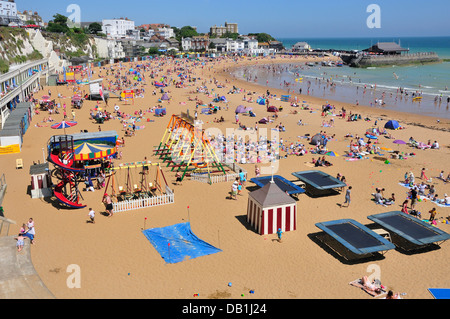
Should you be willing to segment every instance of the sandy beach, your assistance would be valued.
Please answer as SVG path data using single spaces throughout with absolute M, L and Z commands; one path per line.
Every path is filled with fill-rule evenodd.
M 383 286 L 405 295 L 404 299 L 433 299 L 427 288 L 449 288 L 450 278 L 446 273 L 450 252 L 449 244 L 445 243 L 439 248 L 415 254 L 409 254 L 396 250 L 389 251 L 383 258 L 346 263 L 314 240 L 314 235 L 321 232 L 314 224 L 340 219 L 353 219 L 365 225 L 370 224 L 367 215 L 400 210 L 408 189 L 398 184 L 407 172 L 413 172 L 419 182 L 421 169 L 425 168 L 440 197 L 450 193 L 450 184 L 437 179 L 441 171 L 448 175 L 450 121 L 414 115 L 365 106 L 357 106 L 329 100 L 338 112 L 342 108 L 371 119 L 352 122 L 336 117 L 321 117 L 321 111 L 324 100 L 298 95 L 298 101 L 307 101 L 310 109 L 293 108 L 287 103 L 272 99 L 271 105 L 284 107 L 276 120 L 263 127 L 272 128 L 282 123 L 286 130 L 280 134 L 285 144 L 304 142 L 308 150 L 313 147 L 298 137 L 323 131 L 335 137 L 328 144 L 328 149 L 342 156 L 329 159 L 334 166 L 320 169 L 333 176 L 341 173 L 353 188 L 350 208 L 339 207 L 344 201 L 344 194 L 313 199 L 305 194 L 299 196 L 297 231 L 284 234 L 280 244 L 275 235 L 259 236 L 246 223 L 248 192 L 246 188 L 236 201 L 228 199 L 231 183 L 208 185 L 186 179 L 182 185 L 173 185 L 176 176 L 165 167 L 164 172 L 175 193 L 175 204 L 117 214 L 111 218 L 104 216 L 103 191 L 82 192 L 87 208 L 82 210 L 59 209 L 55 200 L 33 200 L 27 192 L 30 182 L 29 168 L 34 162 L 43 161 L 43 150 L 51 136 L 61 134 L 42 121 L 49 116 L 46 111 L 35 116 L 31 127 L 25 136 L 21 154 L 0 156 L 0 173 L 5 173 L 8 189 L 3 205 L 6 217 L 18 223 L 10 228 L 12 234 L 18 233 L 20 226 L 32 216 L 36 229 L 36 244 L 31 247 L 33 263 L 43 282 L 58 299 L 343 299 L 373 299 L 373 297 L 348 283 L 378 271 Z M 252 128 L 257 120 L 270 116 L 265 107 L 242 101 L 244 94 L 227 94 L 233 86 L 253 94 L 254 99 L 266 93 L 267 88 L 231 76 L 231 69 L 246 65 L 280 63 L 305 63 L 307 58 L 279 57 L 230 59 L 187 65 L 192 75 L 202 79 L 183 88 L 168 87 L 170 102 L 157 102 L 161 95 L 151 84 L 150 75 L 146 72 L 145 97 L 135 97 L 134 104 L 126 104 L 112 97 L 106 110 L 113 112 L 114 105 L 119 105 L 121 111 L 130 114 L 143 109 L 145 119 L 149 118 L 155 122 L 141 121 L 145 128 L 137 131 L 134 137 L 126 138 L 126 146 L 122 148 L 123 158 L 115 163 L 140 162 L 146 157 L 153 162 L 158 162 L 152 151 L 161 141 L 172 114 L 189 111 L 194 115 L 196 103 L 188 99 L 197 97 L 208 105 L 213 99 L 201 93 L 191 93 L 204 83 L 214 94 L 227 96 L 228 103 L 215 103 L 222 108 L 216 115 L 198 114 L 205 128 L 236 128 L 234 109 L 242 104 L 253 108 L 256 118 L 241 115 L 240 122 Z M 189 221 L 195 235 L 223 251 L 216 254 L 170 265 L 165 262 L 142 233 L 143 229 L 164 227 Z M 390 119 L 397 120 L 406 129 L 388 132 L 396 139 L 407 141 L 412 137 L 420 142 L 439 141 L 440 150 L 418 150 L 406 145 L 393 145 L 394 139 L 380 138 L 378 146 L 415 154 L 404 159 L 391 159 L 389 165 L 372 155 L 360 161 L 346 161 L 345 153 L 351 140 L 346 134 L 363 136 L 377 119 L 380 128 Z M 317 155 L 309 153 L 304 156 L 289 156 L 280 160 L 278 174 L 293 181 L 292 172 L 311 170 L 311 162 Z M 98 102 L 86 100 L 81 110 L 75 110 L 78 126 L 67 129 L 67 133 L 77 133 L 81 130 L 98 131 L 98 126 L 88 115 Z M 65 87 L 46 87 L 34 96 L 39 99 L 50 91 L 55 98 L 59 92 L 64 97 L 56 101 L 69 106 L 74 88 Z M 390 207 L 378 206 L 371 200 L 376 188 L 386 188 L 385 194 L 396 193 L 396 203 Z M 450 216 L 450 208 L 437 206 L 429 201 L 418 203 L 417 208 L 427 220 L 430 209 L 437 207 L 437 218 Z M 69 265 L 78 265 L 81 272 L 81 288 L 68 288 Z M 102 131 L 116 130 L 120 137 L 124 136 L 123 126 L 118 119 L 111 119 L 101 126 Z M 154 60 L 151 67 L 159 76 L 167 75 L 165 69 L 177 67 L 173 61 L 167 61 L 161 66 Z M 157 118 L 146 110 L 161 104 L 167 109 L 167 116 Z M 102 76 L 105 84 L 112 76 L 106 77 L 106 69 L 96 67 L 94 78 Z M 89 208 L 96 210 L 96 224 L 87 223 Z M 255 175 L 255 164 L 243 165 L 252 179 Z M 17 158 L 24 159 L 25 169 L 16 171 L 15 164 Z M 450 225 L 439 221 L 436 227 L 450 233 Z M 144 62 L 123 63 L 123 72 Z M 322 127 L 323 121 L 335 120 L 333 127 Z M 279 97 L 286 93 L 279 89 L 269 89 Z M 63 114 L 51 115 L 56 122 L 63 120 Z M 214 118 L 224 116 L 225 123 L 214 123 Z M 173 71 L 168 77 L 177 77 Z M 80 88 L 89 92 L 89 86 Z M 305 125 L 297 125 L 300 119 Z

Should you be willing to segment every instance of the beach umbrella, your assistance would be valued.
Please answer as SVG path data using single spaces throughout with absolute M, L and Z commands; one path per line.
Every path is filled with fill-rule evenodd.
M 339 157 L 340 155 L 332 151 L 328 152 L 324 155 L 326 155 L 332 157 Z
M 77 125 L 77 122 L 69 121 L 63 121 L 60 123 L 58 123 L 50 127 L 53 129 L 64 129 L 64 133 L 66 134 L 66 128 L 68 128 L 73 127 Z
M 61 122 L 56 124 L 50 127 L 53 129 L 64 129 L 76 126 L 77 124 L 77 122 L 69 121 L 63 121 Z
M 398 146 L 400 149 L 400 145 L 405 145 L 408 144 L 404 141 L 402 140 L 396 140 L 392 143 L 399 145 Z

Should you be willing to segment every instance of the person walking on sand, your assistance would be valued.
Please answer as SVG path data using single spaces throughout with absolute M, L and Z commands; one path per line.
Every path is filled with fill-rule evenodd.
M 277 232 L 278 240 L 281 244 L 282 241 L 282 235 L 283 233 L 280 227 Z
M 181 172 L 177 172 L 176 175 L 176 185 L 182 185 L 182 181 L 183 177 L 182 179 L 182 174 Z
M 239 183 L 237 179 L 232 185 L 231 190 L 231 199 L 233 199 L 237 200 L 237 195 Z
M 246 174 L 241 170 L 240 169 L 239 176 L 240 181 L 245 188 L 246 185 Z
M 351 202 L 351 196 L 352 186 L 349 186 L 347 190 L 345 196 L 345 201 L 343 205 L 341 205 L 341 207 L 345 207 L 345 203 L 346 204 L 348 205 L 346 207 L 348 208 Z
M 90 219 L 90 222 L 93 224 L 95 224 L 95 211 L 91 208 L 89 208 L 89 211 L 88 215 Z
M 104 201 L 106 208 L 106 212 L 108 213 L 108 217 L 112 217 L 113 215 L 113 205 L 111 197 L 107 194 L 106 193 L 104 197 Z

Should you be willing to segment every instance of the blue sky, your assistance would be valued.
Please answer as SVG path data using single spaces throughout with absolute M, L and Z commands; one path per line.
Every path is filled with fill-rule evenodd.
M 279 38 L 293 37 L 298 38 L 325 37 L 357 37 L 450 36 L 450 20 L 448 16 L 450 9 L 450 1 L 446 0 L 388 0 L 323 0 L 319 1 L 287 0 L 228 0 L 224 1 L 210 0 L 149 0 L 145 1 L 137 0 L 120 1 L 116 0 L 58 0 L 16 0 L 19 11 L 28 10 L 38 11 L 45 21 L 50 20 L 54 14 L 59 13 L 68 16 L 67 7 L 71 4 L 78 4 L 81 9 L 81 20 L 85 22 L 98 21 L 108 18 L 126 17 L 135 21 L 137 25 L 147 23 L 164 23 L 178 27 L 188 25 L 197 26 L 199 32 L 208 32 L 211 25 L 222 25 L 226 22 L 234 22 L 239 24 L 239 30 L 241 34 L 261 32 L 265 32 Z M 370 4 L 378 4 L 381 9 L 381 29 L 368 29 L 366 21 L 370 14 L 365 11 Z

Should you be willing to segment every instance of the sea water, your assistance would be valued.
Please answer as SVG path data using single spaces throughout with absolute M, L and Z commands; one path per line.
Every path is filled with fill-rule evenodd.
M 372 68 L 328 67 L 317 64 L 313 66 L 288 63 L 284 65 L 268 67 L 262 66 L 240 69 L 235 72 L 234 76 L 271 88 L 279 88 L 288 90 L 290 95 L 300 94 L 348 103 L 363 105 L 409 113 L 431 116 L 441 118 L 450 118 L 449 104 L 450 94 L 450 62 L 428 64 L 417 64 L 405 66 L 392 66 Z M 409 49 L 411 53 L 420 52 L 436 52 L 442 60 L 450 58 L 450 37 L 441 37 L 437 38 L 421 38 L 379 39 L 380 42 L 396 42 Z M 296 43 L 302 41 L 308 42 L 313 49 L 356 50 L 365 49 L 378 42 L 370 39 L 281 39 L 288 50 Z M 413 96 L 421 95 L 422 100 L 413 100 Z

